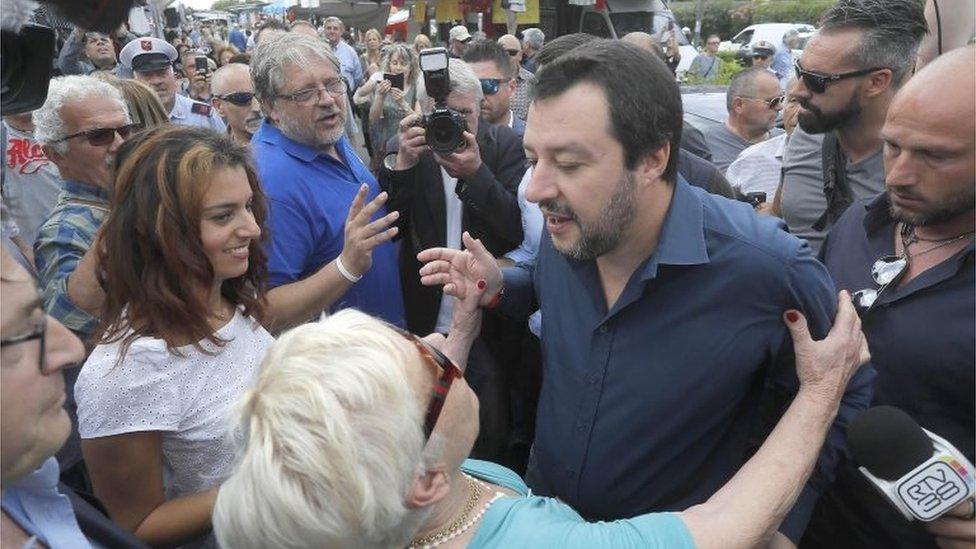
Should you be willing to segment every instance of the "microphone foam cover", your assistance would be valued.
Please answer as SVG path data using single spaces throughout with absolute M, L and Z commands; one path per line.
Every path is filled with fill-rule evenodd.
M 855 460 L 875 476 L 890 481 L 896 480 L 933 456 L 934 450 L 932 441 L 913 418 L 900 409 L 892 406 L 877 406 L 864 411 L 851 422 L 847 429 L 848 441 Z

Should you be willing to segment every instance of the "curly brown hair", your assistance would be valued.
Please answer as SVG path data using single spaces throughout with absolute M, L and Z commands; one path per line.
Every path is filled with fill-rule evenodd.
M 206 296 L 216 274 L 201 244 L 200 225 L 203 198 L 215 171 L 230 167 L 244 167 L 253 194 L 252 211 L 255 221 L 261 229 L 262 241 L 251 241 L 248 270 L 242 276 L 223 281 L 221 294 L 235 305 L 243 305 L 245 314 L 262 321 L 265 310 L 266 257 L 262 245 L 268 206 L 247 148 L 210 129 L 167 125 L 136 134 L 119 149 L 110 209 L 97 242 L 98 280 L 106 294 L 100 330 L 96 340 L 100 343 L 122 342 L 121 360 L 132 341 L 140 337 L 155 337 L 165 341 L 170 352 L 179 355 L 177 347 L 191 343 L 200 351 L 205 352 L 200 343 L 206 339 L 219 346 L 224 344 L 208 322 L 209 312 Z

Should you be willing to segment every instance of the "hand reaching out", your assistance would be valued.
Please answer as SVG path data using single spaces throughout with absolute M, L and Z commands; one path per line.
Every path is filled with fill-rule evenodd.
M 365 201 L 369 188 L 365 183 L 360 188 L 350 207 L 345 224 L 345 238 L 344 245 L 341 255 L 343 265 L 355 276 L 363 275 L 371 268 L 372 262 L 371 253 L 375 247 L 393 238 L 398 233 L 398 227 L 389 227 L 399 217 L 399 213 L 394 211 L 375 221 L 371 220 L 373 216 L 385 203 L 388 197 L 387 193 L 383 192 L 367 204 Z
M 494 259 L 479 240 L 472 238 L 468 232 L 464 232 L 461 237 L 465 250 L 457 250 L 449 248 L 432 248 L 418 253 L 418 260 L 425 265 L 420 268 L 421 283 L 428 286 L 443 285 L 443 293 L 459 298 L 459 303 L 455 306 L 468 307 L 475 305 L 486 306 L 502 288 L 502 273 Z M 468 300 L 469 296 L 477 296 L 476 302 Z

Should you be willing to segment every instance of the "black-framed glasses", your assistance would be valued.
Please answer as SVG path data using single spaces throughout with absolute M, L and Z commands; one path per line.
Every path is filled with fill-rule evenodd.
M 504 79 L 490 78 L 485 78 L 480 80 L 482 90 L 485 95 L 493 95 L 498 93 L 501 84 L 508 82 L 512 79 L 508 78 Z
M 454 380 L 463 377 L 463 372 L 445 355 L 422 339 L 411 333 L 395 326 L 391 326 L 402 336 L 413 343 L 426 362 L 436 367 L 438 372 L 438 378 L 433 387 L 430 401 L 425 416 L 425 424 L 424 428 L 425 440 L 429 440 L 441 413 L 448 393 Z
M 755 101 L 759 101 L 765 103 L 769 109 L 773 110 L 777 109 L 784 104 L 786 98 L 785 94 L 784 94 L 771 98 L 761 98 L 746 96 L 738 96 L 741 98 Z
M 21 335 L 0 339 L 0 348 L 35 340 L 40 340 L 39 357 L 39 370 L 42 375 L 46 374 L 47 370 L 46 347 L 46 334 L 48 323 L 48 318 L 46 314 L 41 314 L 32 331 Z
M 277 97 L 283 99 L 306 105 L 318 100 L 323 91 L 335 97 L 341 97 L 347 93 L 346 82 L 342 79 L 336 79 L 321 87 L 308 88 L 287 94 L 278 94 Z
M 253 92 L 235 92 L 221 95 L 216 95 L 214 96 L 220 99 L 226 101 L 238 106 L 250 106 L 255 95 Z
M 124 140 L 140 128 L 140 124 L 128 124 L 123 126 L 112 128 L 97 128 L 75 133 L 50 142 L 55 143 L 66 141 L 73 138 L 82 136 L 86 137 L 90 145 L 95 146 L 105 146 L 110 144 L 114 141 L 116 133 Z
M 872 266 L 871 273 L 874 282 L 880 286 L 876 289 L 863 289 L 852 293 L 852 301 L 859 315 L 863 316 L 871 310 L 885 289 L 892 285 L 897 284 L 908 270 L 908 259 L 905 255 L 899 256 L 889 255 L 877 260 Z
M 797 78 L 801 79 L 806 87 L 813 93 L 825 93 L 828 84 L 845 79 L 867 75 L 873 72 L 886 69 L 886 67 L 878 67 L 836 74 L 822 74 L 809 71 L 802 68 L 799 60 L 794 60 L 794 68 Z

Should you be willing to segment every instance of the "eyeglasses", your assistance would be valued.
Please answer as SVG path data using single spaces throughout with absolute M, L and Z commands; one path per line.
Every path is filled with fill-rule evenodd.
M 908 261 L 906 256 L 896 256 L 890 255 L 877 260 L 872 266 L 871 272 L 873 280 L 879 285 L 879 289 L 863 289 L 856 292 L 852 295 L 852 301 L 859 315 L 863 316 L 869 312 L 887 287 L 898 283 L 907 271 Z
M 220 99 L 226 101 L 238 106 L 250 106 L 255 95 L 253 92 L 235 92 L 222 95 L 216 95 L 214 96 Z
M 879 67 L 859 70 L 845 73 L 833 74 L 821 74 L 808 71 L 802 68 L 799 60 L 794 60 L 794 67 L 797 78 L 801 79 L 806 87 L 813 93 L 824 93 L 829 83 L 836 82 L 845 79 L 866 75 L 876 71 L 886 69 L 886 67 Z
M 33 330 L 29 333 L 0 340 L 0 348 L 35 340 L 40 340 L 39 358 L 39 370 L 42 375 L 45 375 L 47 370 L 46 347 L 46 333 L 48 321 L 46 314 L 40 314 Z
M 514 57 L 518 55 L 521 51 L 522 50 L 516 49 L 506 49 L 505 51 L 512 57 Z
M 480 81 L 482 90 L 485 95 L 493 95 L 498 93 L 501 83 L 508 82 L 512 79 L 508 78 L 504 79 L 490 78 L 486 78 L 484 79 L 479 79 Z
M 317 101 L 323 91 L 335 97 L 340 97 L 346 94 L 346 86 L 345 81 L 341 79 L 330 81 L 326 86 L 304 89 L 288 94 L 279 94 L 277 97 L 300 104 L 308 104 Z
M 86 137 L 90 145 L 95 146 L 104 146 L 109 145 L 114 141 L 116 132 L 123 140 L 128 138 L 130 134 L 139 129 L 140 124 L 129 124 L 114 128 L 100 128 L 88 130 L 69 135 L 50 142 L 55 143 L 66 141 L 73 138 L 82 136 Z
M 776 110 L 785 102 L 786 98 L 785 94 L 768 99 L 745 96 L 737 96 L 743 99 L 758 101 L 766 103 L 767 107 L 772 110 Z
M 463 377 L 463 372 L 445 355 L 422 339 L 411 333 L 394 326 L 393 329 L 406 339 L 412 342 L 426 362 L 436 367 L 439 373 L 437 381 L 432 390 L 431 399 L 426 412 L 424 432 L 425 440 L 429 440 L 431 434 L 435 427 L 446 400 L 447 395 L 455 379 Z

